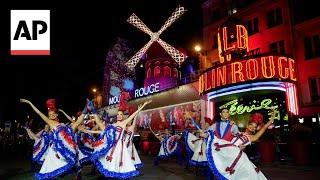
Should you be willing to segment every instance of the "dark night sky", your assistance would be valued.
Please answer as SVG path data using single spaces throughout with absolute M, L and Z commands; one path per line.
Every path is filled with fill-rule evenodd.
M 102 83 L 104 62 L 107 50 L 114 42 L 117 37 L 127 38 L 138 51 L 149 40 L 148 36 L 125 21 L 133 12 L 153 31 L 157 31 L 163 24 L 179 4 L 187 8 L 188 12 L 186 13 L 168 29 L 162 33 L 161 38 L 172 45 L 190 49 L 195 42 L 200 42 L 202 21 L 201 10 L 201 1 L 195 0 L 129 0 L 127 1 L 87 1 L 83 3 L 79 1 L 68 3 L 68 5 L 54 2 L 42 5 L 43 1 L 37 2 L 24 1 L 23 4 L 10 1 L 10 5 L 0 7 L 0 78 L 1 85 L 0 102 L 0 121 L 12 120 L 16 119 L 21 120 L 28 114 L 35 116 L 30 107 L 19 104 L 19 98 L 28 98 L 45 113 L 45 102 L 47 98 L 56 98 L 58 107 L 62 108 L 67 112 L 73 113 L 83 106 L 86 98 L 90 95 L 90 89 L 95 85 L 99 87 Z M 10 9 L 51 9 L 51 56 L 10 56 Z

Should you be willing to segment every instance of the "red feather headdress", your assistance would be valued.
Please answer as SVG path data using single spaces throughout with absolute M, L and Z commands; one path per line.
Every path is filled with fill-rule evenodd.
M 48 111 L 52 111 L 56 112 L 57 111 L 56 107 L 56 103 L 55 99 L 49 99 L 46 101 L 46 105 L 48 109 Z
M 121 111 L 126 112 L 124 111 L 128 110 L 128 106 L 127 102 L 130 98 L 130 94 L 129 93 L 124 91 L 124 93 L 123 91 L 120 95 L 119 106 L 118 110 Z

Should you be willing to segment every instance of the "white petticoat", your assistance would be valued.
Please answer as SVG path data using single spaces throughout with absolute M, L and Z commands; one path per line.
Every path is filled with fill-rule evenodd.
M 91 155 L 93 151 L 92 143 L 94 142 L 94 138 L 89 134 L 81 132 L 82 133 L 77 133 L 77 143 L 79 148 L 78 149 L 78 159 L 81 166 L 83 166 L 85 163 L 90 162 Z
M 125 143 L 127 146 L 128 153 L 131 155 L 131 158 L 136 168 L 139 169 L 143 167 L 143 163 L 142 163 L 140 158 L 138 154 L 134 144 L 133 143 L 133 133 L 130 131 L 126 131 L 125 139 Z
M 125 130 L 120 127 L 115 127 L 117 128 L 116 137 L 116 141 L 106 154 L 101 154 L 94 162 L 98 170 L 106 177 L 120 178 L 121 179 L 131 178 L 138 175 L 139 173 L 136 169 L 134 164 L 128 151 L 127 147 L 123 138 L 124 131 Z
M 39 179 L 50 179 L 55 178 L 64 173 L 70 170 L 75 165 L 77 156 L 77 147 L 74 136 L 73 131 L 71 128 L 63 125 L 59 125 L 54 132 L 52 142 L 49 147 L 48 152 L 46 156 L 43 164 L 41 168 L 39 173 L 36 174 L 36 178 Z
M 46 133 L 42 133 L 40 138 L 35 141 L 33 148 L 33 155 L 32 159 L 33 161 L 39 163 L 37 164 L 41 164 L 43 163 L 48 152 L 50 139 L 49 140 L 49 135 Z
M 210 129 L 209 133 L 207 149 L 207 155 L 209 167 L 218 179 L 241 180 L 265 180 L 266 178 L 261 171 L 258 170 L 254 164 L 250 161 L 245 153 L 241 151 L 238 145 L 242 144 L 247 145 L 249 141 L 247 137 L 236 137 L 231 141 L 232 143 L 216 137 Z
M 164 136 L 164 137 L 161 143 L 160 149 L 158 154 L 158 158 L 162 158 L 169 157 L 177 153 L 178 151 L 178 136 L 176 135 L 172 135 L 174 136 Z
M 193 133 L 188 133 L 187 138 L 187 144 L 189 147 L 193 152 L 191 159 L 189 161 L 191 165 L 198 166 L 206 166 L 207 164 L 207 159 L 206 150 L 207 146 L 206 141 L 204 138 L 199 138 L 192 134 Z

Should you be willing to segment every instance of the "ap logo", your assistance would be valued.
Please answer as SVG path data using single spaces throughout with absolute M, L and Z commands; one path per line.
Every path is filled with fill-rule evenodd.
M 50 55 L 50 10 L 11 10 L 11 55 Z

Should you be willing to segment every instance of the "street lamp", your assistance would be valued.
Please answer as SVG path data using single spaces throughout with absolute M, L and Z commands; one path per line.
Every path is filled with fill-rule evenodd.
M 197 45 L 194 46 L 194 50 L 199 53 L 201 50 L 201 46 L 197 44 Z
M 99 93 L 101 93 L 98 88 L 92 88 L 93 98 L 93 100 L 95 107 L 100 108 L 101 104 L 101 94 Z
M 206 62 L 207 64 L 206 59 L 206 54 L 202 52 L 202 47 L 198 44 L 197 43 L 194 47 L 195 52 L 198 54 L 200 63 L 200 69 L 205 69 L 206 67 Z

